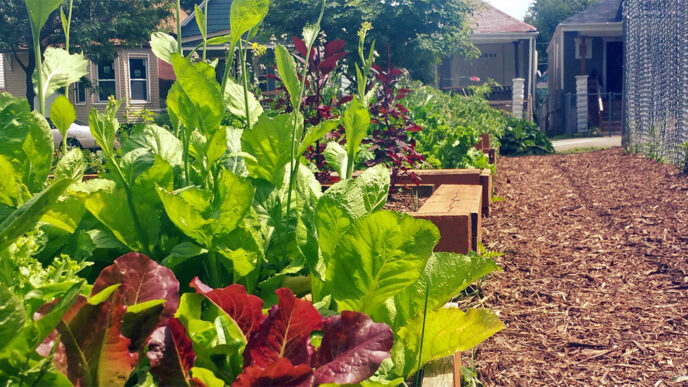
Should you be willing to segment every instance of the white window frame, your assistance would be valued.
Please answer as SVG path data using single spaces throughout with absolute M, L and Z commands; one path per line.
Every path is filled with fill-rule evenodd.
M 95 69 L 96 78 L 95 76 L 96 91 L 93 95 L 92 102 L 93 104 L 100 105 L 107 104 L 108 100 L 102 101 L 100 100 L 100 96 L 99 92 L 100 82 L 101 81 L 99 73 L 98 64 L 93 62 Z M 114 81 L 115 85 L 115 93 L 114 97 L 117 98 L 118 96 L 118 86 L 117 82 L 118 74 L 117 75 L 118 58 L 115 58 L 112 63 L 113 67 L 113 71 L 115 78 L 113 79 L 104 79 L 104 81 Z
M 131 103 L 140 104 L 151 103 L 151 91 L 150 68 L 151 63 L 150 59 L 150 55 L 146 53 L 127 53 L 127 66 L 126 70 L 127 82 L 128 89 L 127 92 L 127 97 L 131 99 Z M 137 100 L 133 99 L 131 89 L 132 91 L 132 81 L 141 81 L 145 79 L 139 78 L 131 78 L 131 73 L 130 69 L 131 65 L 131 59 L 146 59 L 146 75 L 145 82 L 146 80 L 147 100 Z
M 81 102 L 79 102 L 78 95 L 78 90 L 79 86 L 81 83 L 81 81 L 77 81 L 77 82 L 73 84 L 74 100 L 74 104 L 78 106 L 85 105 L 87 104 L 88 98 L 88 90 L 86 87 L 84 90 L 84 100 Z
M 575 59 L 581 59 L 581 40 L 585 39 L 586 52 L 586 56 L 585 59 L 592 59 L 593 55 L 593 40 L 592 38 L 576 38 L 575 41 Z
M 5 90 L 6 88 L 6 83 L 4 67 L 5 68 L 4 60 L 4 56 L 1 52 L 0 55 L 0 90 Z

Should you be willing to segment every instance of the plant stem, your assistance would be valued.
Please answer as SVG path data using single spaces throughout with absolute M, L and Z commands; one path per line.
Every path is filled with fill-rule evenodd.
M 178 51 L 181 55 L 182 53 L 182 46 L 181 27 L 181 19 L 180 21 L 181 13 L 181 3 L 180 5 L 181 0 L 177 0 L 176 9 L 177 16 L 176 20 L 177 24 L 177 35 Z
M 209 268 L 210 281 L 213 288 L 217 288 L 221 287 L 219 275 L 219 269 L 217 258 L 217 253 L 212 250 L 208 252 Z
M 233 44 L 230 48 L 227 54 L 227 58 L 225 63 L 225 67 L 224 71 L 223 80 L 221 87 L 221 92 L 224 99 L 224 95 L 226 87 L 227 82 L 230 74 L 230 70 L 234 59 L 234 51 L 236 46 Z M 244 91 L 247 92 L 247 90 Z
M 65 42 L 65 49 L 69 54 L 70 38 L 70 33 L 72 16 L 73 4 L 73 0 L 70 0 L 69 10 L 68 15 L 68 19 L 65 33 L 66 37 Z
M 32 31 L 34 39 L 33 38 L 35 56 L 36 58 L 36 69 L 38 76 L 37 75 L 38 103 L 38 111 L 41 115 L 45 116 L 45 99 L 43 86 L 42 71 L 42 55 L 40 47 L 40 31 Z
M 427 276 L 426 283 L 426 290 L 424 307 L 423 314 L 423 320 L 420 341 L 418 358 L 417 367 L 416 382 L 416 386 L 419 386 L 419 380 L 421 373 L 421 366 L 423 345 L 426 323 L 428 303 L 430 288 L 430 275 Z
M 208 14 L 208 4 L 210 0 L 205 0 L 204 9 L 204 20 L 205 18 L 204 28 L 205 30 L 203 34 L 203 55 L 202 57 L 204 62 L 206 60 L 207 42 L 207 36 Z
M 244 50 L 243 45 L 241 40 L 239 40 L 239 44 L 241 67 L 243 81 L 244 97 L 245 108 L 246 114 L 246 120 L 247 127 L 250 131 L 252 129 L 250 113 L 248 95 L 248 75 L 246 67 L 246 57 L 248 49 Z

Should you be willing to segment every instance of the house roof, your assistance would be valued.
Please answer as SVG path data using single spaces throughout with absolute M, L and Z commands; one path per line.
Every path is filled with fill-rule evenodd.
M 564 21 L 559 25 L 584 24 L 618 23 L 623 21 L 622 6 L 624 0 L 599 0 L 599 1 L 586 9 Z
M 206 13 L 206 2 L 208 7 L 207 17 L 208 19 L 207 31 L 209 38 L 221 32 L 230 30 L 230 22 L 229 18 L 231 5 L 231 0 L 206 0 L 198 6 Z M 182 36 L 183 40 L 193 39 L 195 37 L 197 40 L 200 36 L 200 31 L 195 19 L 195 12 L 193 12 L 182 22 Z
M 515 18 L 509 15 L 487 3 L 481 1 L 480 8 L 469 17 L 469 22 L 474 34 L 495 34 L 522 33 L 537 32 L 536 27 Z

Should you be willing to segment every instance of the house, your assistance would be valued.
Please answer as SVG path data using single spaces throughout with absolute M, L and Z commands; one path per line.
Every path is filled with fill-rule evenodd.
M 89 111 L 93 108 L 104 112 L 109 97 L 113 96 L 118 99 L 125 99 L 125 103 L 119 112 L 118 117 L 123 122 L 137 121 L 135 113 L 145 109 L 155 112 L 164 111 L 166 93 L 174 79 L 174 74 L 170 65 L 159 60 L 148 46 L 138 48 L 117 47 L 115 59 L 99 63 L 89 62 L 88 73 L 83 81 L 70 86 L 68 97 L 75 107 L 78 121 L 88 122 Z M 5 91 L 17 97 L 26 97 L 26 75 L 23 69 L 29 61 L 28 49 L 19 51 L 0 53 L 0 91 Z M 46 99 L 46 115 L 50 117 L 50 106 L 56 95 L 52 95 Z M 160 27 L 169 29 L 172 21 L 166 20 Z
M 621 130 L 624 52 L 623 0 L 599 0 L 597 3 L 559 24 L 548 47 L 549 71 L 549 83 L 548 132 L 568 132 L 586 131 L 596 127 L 605 132 Z
M 496 89 L 490 98 L 494 105 L 511 105 L 513 79 L 524 79 L 524 100 L 529 101 L 524 111 L 529 112 L 528 116 L 532 118 L 532 95 L 534 95 L 536 84 L 537 62 L 536 39 L 538 33 L 535 27 L 517 19 L 484 2 L 480 2 L 479 7 L 469 19 L 472 30 L 470 41 L 481 52 L 477 59 L 467 59 L 458 54 L 445 59 L 438 69 L 438 88 L 447 91 L 462 90 L 469 86 L 483 83 L 491 79 L 497 82 L 501 87 Z

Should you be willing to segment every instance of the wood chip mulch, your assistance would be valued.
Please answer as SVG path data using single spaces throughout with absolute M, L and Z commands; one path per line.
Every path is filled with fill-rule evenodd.
M 476 362 L 481 380 L 488 386 L 520 385 L 653 386 L 688 386 L 681 376 L 688 375 L 688 176 L 682 175 L 675 166 L 662 165 L 638 155 L 628 155 L 616 148 L 592 153 L 538 157 L 500 158 L 496 180 L 496 194 L 506 199 L 493 205 L 493 216 L 484 220 L 484 242 L 488 249 L 505 253 L 496 260 L 504 270 L 483 283 L 481 304 L 499 313 L 507 328 L 482 344 L 476 352 Z

